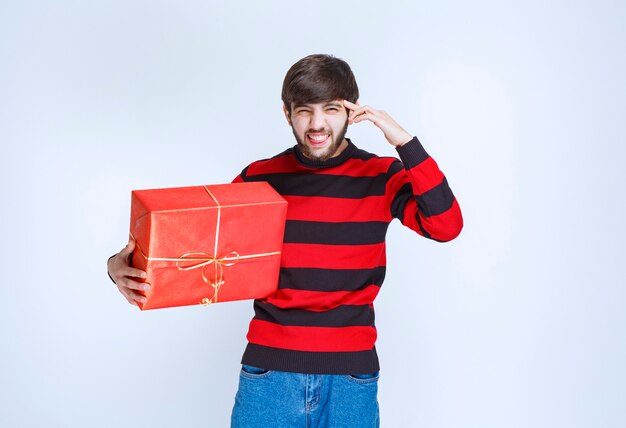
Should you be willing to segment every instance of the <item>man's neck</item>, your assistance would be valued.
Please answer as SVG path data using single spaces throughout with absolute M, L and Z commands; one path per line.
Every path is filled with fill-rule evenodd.
M 339 156 L 348 146 L 348 142 L 346 138 L 345 137 L 335 152 L 331 157 L 332 158 Z

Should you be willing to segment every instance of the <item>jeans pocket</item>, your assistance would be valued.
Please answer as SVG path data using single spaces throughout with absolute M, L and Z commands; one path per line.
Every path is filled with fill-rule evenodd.
M 351 381 L 355 383 L 361 384 L 365 384 L 376 383 L 379 379 L 379 371 L 375 371 L 377 372 L 366 374 L 353 374 L 347 375 L 347 378 Z
M 241 375 L 242 375 L 248 378 L 263 378 L 268 376 L 272 371 L 264 369 L 258 367 L 242 364 L 241 371 Z

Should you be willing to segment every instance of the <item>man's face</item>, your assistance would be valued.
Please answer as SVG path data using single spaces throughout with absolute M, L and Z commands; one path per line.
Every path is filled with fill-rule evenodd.
M 297 104 L 292 103 L 290 115 L 285 109 L 285 114 L 292 128 L 295 137 L 304 155 L 309 158 L 317 160 L 324 161 L 339 154 L 346 146 L 342 145 L 348 126 L 348 113 L 341 100 L 336 100 L 322 103 Z

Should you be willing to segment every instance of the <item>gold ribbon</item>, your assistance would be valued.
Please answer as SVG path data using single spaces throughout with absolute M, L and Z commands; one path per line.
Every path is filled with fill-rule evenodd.
M 202 278 L 206 283 L 210 283 L 214 291 L 211 298 L 204 297 L 200 303 L 206 306 L 210 304 L 218 302 L 218 292 L 220 288 L 224 283 L 223 274 L 224 267 L 232 266 L 241 260 L 268 256 L 279 255 L 280 251 L 240 256 L 235 250 L 222 257 L 217 257 L 221 216 L 221 206 L 217 200 L 207 187 L 203 186 L 204 188 L 217 205 L 217 215 L 214 250 L 213 255 L 204 252 L 186 253 L 176 258 L 170 258 L 150 257 L 146 256 L 138 245 L 137 246 L 143 257 L 149 261 L 167 261 L 176 262 L 176 266 L 178 270 L 185 271 L 196 269 L 201 269 Z M 213 279 L 212 283 L 206 274 L 205 270 L 210 264 L 215 264 Z M 181 266 L 182 263 L 191 263 L 185 265 Z M 131 236 L 136 240 L 131 232 Z

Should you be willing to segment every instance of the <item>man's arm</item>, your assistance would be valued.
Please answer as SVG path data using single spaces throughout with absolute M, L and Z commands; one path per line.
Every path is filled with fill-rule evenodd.
M 147 283 L 136 281 L 137 278 L 144 280 L 147 276 L 146 272 L 130 266 L 130 258 L 135 247 L 135 242 L 130 236 L 128 244 L 117 254 L 110 257 L 107 262 L 107 271 L 111 279 L 117 286 L 121 294 L 132 304 L 137 306 L 139 301 L 143 303 L 146 301 L 144 296 L 137 292 L 138 290 L 147 291 L 152 287 Z
M 350 110 L 349 123 L 358 123 L 364 120 L 370 121 L 382 131 L 385 137 L 397 150 L 401 160 L 392 163 L 387 173 L 387 183 L 386 187 L 387 205 L 393 217 L 400 219 L 403 224 L 425 237 L 442 242 L 454 239 L 462 231 L 463 221 L 459 205 L 450 188 L 445 177 L 434 160 L 427 153 L 417 138 L 413 137 L 385 112 L 344 100 L 344 105 Z
M 387 183 L 386 187 L 387 203 L 392 216 L 399 219 L 403 224 L 425 237 L 442 242 L 450 241 L 459 235 L 463 226 L 463 219 L 459 205 L 443 174 L 434 160 L 427 153 L 417 138 L 413 137 L 408 143 L 396 148 L 402 162 L 396 160 L 391 165 L 387 173 Z

